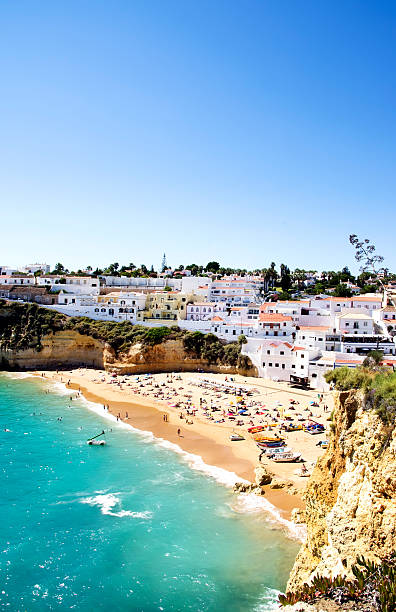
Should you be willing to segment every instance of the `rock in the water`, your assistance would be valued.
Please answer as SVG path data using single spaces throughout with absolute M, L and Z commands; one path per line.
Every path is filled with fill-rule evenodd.
M 234 485 L 233 489 L 235 492 L 242 493 L 250 492 L 252 490 L 252 486 L 250 483 L 238 482 Z

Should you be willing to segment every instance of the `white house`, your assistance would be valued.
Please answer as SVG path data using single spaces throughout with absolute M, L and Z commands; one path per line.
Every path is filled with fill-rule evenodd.
M 69 293 L 85 295 L 99 295 L 100 289 L 100 282 L 98 278 L 89 276 L 75 276 L 53 275 L 43 275 L 34 279 L 37 285 L 50 287 L 52 291 L 58 290 L 62 290 Z
M 11 285 L 25 285 L 35 286 L 35 277 L 33 276 L 21 275 L 14 274 L 10 275 L 0 275 L 0 284 Z
M 93 319 L 115 321 L 119 322 L 127 320 L 136 324 L 137 312 L 145 308 L 146 295 L 138 293 L 126 293 L 116 292 L 101 296 L 96 296 L 66 293 L 62 290 L 58 297 L 58 305 L 54 306 L 54 309 L 71 316 L 85 316 Z
M 37 272 L 41 271 L 45 274 L 48 274 L 50 271 L 50 267 L 48 264 L 44 263 L 36 263 L 32 264 L 28 264 L 22 267 L 21 267 L 19 271 L 22 272 L 29 274 L 34 274 Z
M 360 312 L 356 309 L 350 309 L 335 317 L 335 327 L 341 334 L 360 335 L 372 335 L 374 330 L 373 328 L 374 324 L 372 317 L 364 312 Z
M 325 350 L 326 344 L 326 336 L 330 329 L 326 326 L 300 326 L 296 333 L 296 338 L 295 340 L 296 344 L 307 347 L 308 348 Z
M 373 319 L 383 332 L 386 335 L 392 336 L 396 334 L 396 308 L 393 306 L 386 306 L 386 307 L 373 311 Z
M 263 341 L 258 350 L 259 360 L 258 369 L 259 375 L 265 378 L 275 379 L 281 381 L 290 381 L 290 376 L 293 372 L 292 366 L 293 360 L 293 345 L 288 342 L 273 340 L 263 340 Z
M 284 315 L 282 314 L 268 313 L 260 308 L 260 312 L 258 320 L 258 328 L 261 336 L 281 336 L 283 337 L 292 335 L 295 331 L 295 326 L 291 316 Z
M 186 317 L 187 320 L 202 321 L 206 321 L 212 319 L 215 313 L 223 313 L 225 309 L 225 305 L 220 303 L 212 302 L 196 302 L 191 304 L 187 304 L 186 309 L 187 314 Z

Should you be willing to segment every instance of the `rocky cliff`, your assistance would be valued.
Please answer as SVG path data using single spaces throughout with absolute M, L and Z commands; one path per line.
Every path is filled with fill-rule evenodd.
M 365 408 L 362 394 L 356 390 L 337 393 L 334 411 L 330 444 L 324 456 L 319 460 L 309 481 L 305 496 L 306 504 L 307 538 L 296 559 L 287 587 L 289 592 L 296 592 L 315 575 L 334 577 L 339 574 L 350 576 L 350 568 L 359 555 L 377 562 L 396 550 L 396 432 L 392 425 L 386 425 L 374 411 Z
M 253 367 L 246 369 L 225 365 L 214 365 L 203 359 L 194 358 L 184 348 L 182 340 L 166 340 L 159 344 L 154 345 L 134 344 L 125 352 L 120 351 L 116 352 L 110 344 L 72 330 L 65 330 L 46 335 L 41 338 L 41 349 L 29 348 L 22 350 L 0 349 L 0 364 L 3 368 L 22 369 L 49 369 L 82 366 L 101 368 L 121 374 L 134 373 L 174 371 L 193 371 L 198 369 L 209 372 L 236 373 L 248 376 L 257 376 L 257 370 Z

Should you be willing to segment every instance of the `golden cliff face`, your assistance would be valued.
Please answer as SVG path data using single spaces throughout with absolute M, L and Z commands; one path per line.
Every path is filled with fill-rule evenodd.
M 213 372 L 233 373 L 237 373 L 248 376 L 257 376 L 257 369 L 253 368 L 243 371 L 231 366 L 215 365 L 209 365 L 205 360 L 192 358 L 185 350 L 181 340 L 169 340 L 153 346 L 144 346 L 137 344 L 131 347 L 129 351 L 115 357 L 113 349 L 106 348 L 104 355 L 106 369 L 122 374 L 133 373 L 155 372 L 181 370 L 190 371 L 200 369 Z
M 52 335 L 45 336 L 42 340 L 42 350 L 38 352 L 34 348 L 21 351 L 0 351 L 0 363 L 4 362 L 4 367 L 23 369 L 49 369 L 79 366 L 102 368 L 116 373 L 123 374 L 181 370 L 190 371 L 200 369 L 207 371 L 229 373 L 237 373 L 248 376 L 257 376 L 257 371 L 254 367 L 248 370 L 240 370 L 234 367 L 218 365 L 210 365 L 204 360 L 192 358 L 185 350 L 181 340 L 169 340 L 153 346 L 145 346 L 138 344 L 132 346 L 128 352 L 116 355 L 114 351 L 108 344 L 73 331 L 59 331 Z
M 0 364 L 2 360 L 11 368 L 30 369 L 46 369 L 61 368 L 65 366 L 75 366 L 83 364 L 89 367 L 103 367 L 103 343 L 88 336 L 81 335 L 73 331 L 60 331 L 53 334 L 42 337 L 42 350 L 28 349 L 21 351 L 14 351 L 4 350 L 0 351 Z
M 287 587 L 287 591 L 295 591 L 316 574 L 334 577 L 339 574 L 349 575 L 350 567 L 358 556 L 379 560 L 396 549 L 396 432 L 389 429 L 373 411 L 364 409 L 361 395 L 356 391 L 338 393 L 333 418 L 333 429 L 329 446 L 325 454 L 318 462 L 308 483 L 306 494 L 307 539 L 296 559 Z

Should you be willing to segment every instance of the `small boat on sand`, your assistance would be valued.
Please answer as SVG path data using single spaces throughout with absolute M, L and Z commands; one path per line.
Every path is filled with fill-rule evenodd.
M 272 442 L 266 441 L 262 441 L 256 442 L 257 446 L 262 449 L 267 448 L 276 448 L 285 446 L 285 444 L 284 440 L 278 440 Z
M 301 454 L 292 452 L 288 452 L 290 453 L 279 453 L 275 454 L 272 458 L 273 461 L 277 463 L 290 463 L 299 461 L 301 458 Z
M 248 432 L 252 434 L 255 434 L 265 430 L 265 427 L 263 426 L 255 426 L 248 428 Z
M 284 446 L 274 447 L 262 447 L 261 445 L 257 444 L 257 445 L 261 452 L 264 452 L 266 456 L 270 458 L 271 457 L 279 454 L 292 452 L 292 449 L 288 447 Z
M 232 433 L 230 436 L 230 440 L 233 441 L 241 441 L 246 439 L 240 434 L 236 433 Z
M 284 438 L 280 436 L 274 435 L 271 436 L 262 434 L 263 433 L 259 433 L 255 435 L 254 436 L 254 440 L 257 442 L 277 442 L 283 440 L 284 440 Z

